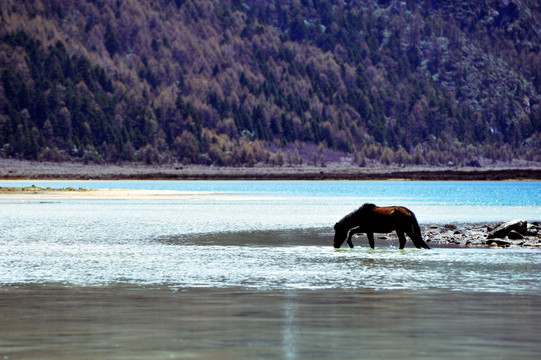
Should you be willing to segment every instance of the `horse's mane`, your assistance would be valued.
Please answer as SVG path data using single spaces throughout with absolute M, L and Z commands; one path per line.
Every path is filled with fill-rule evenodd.
M 375 207 L 376 207 L 376 205 L 371 203 L 366 203 L 362 205 L 356 212 L 360 212 L 372 209 Z
M 375 204 L 369 203 L 365 203 L 360 207 L 356 210 L 343 217 L 337 224 L 341 224 L 350 220 L 356 216 L 372 209 L 377 206 Z

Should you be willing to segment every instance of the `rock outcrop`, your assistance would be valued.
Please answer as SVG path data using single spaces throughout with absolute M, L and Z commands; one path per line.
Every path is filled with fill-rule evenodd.
M 516 232 L 520 234 L 526 234 L 527 230 L 527 221 L 523 220 L 512 220 L 501 224 L 491 231 L 490 231 L 488 235 L 488 239 L 500 238 L 501 239 L 505 238 L 512 231 Z
M 480 225 L 456 225 L 452 224 L 442 225 L 431 224 L 423 227 L 423 238 L 433 246 L 454 246 L 481 247 L 485 246 L 496 247 L 510 247 L 541 248 L 541 223 L 537 222 L 529 223 L 524 220 L 514 220 L 506 222 L 494 224 Z

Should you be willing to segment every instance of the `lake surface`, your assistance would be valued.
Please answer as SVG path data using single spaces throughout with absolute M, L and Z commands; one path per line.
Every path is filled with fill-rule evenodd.
M 0 331 L 0 356 L 32 358 L 68 358 L 75 353 L 85 357 L 130 358 L 385 358 L 396 356 L 423 358 L 535 358 L 541 351 L 537 338 L 541 330 L 541 254 L 540 250 L 440 248 L 425 251 L 409 248 L 398 251 L 394 242 L 376 241 L 376 250 L 369 249 L 367 242 L 359 238 L 355 250 L 332 248 L 333 224 L 366 201 L 382 205 L 405 205 L 415 212 L 420 223 L 485 223 L 521 218 L 531 221 L 541 220 L 541 182 L 289 181 L 0 181 L 0 186 L 35 186 L 56 188 L 182 190 L 192 194 L 164 199 L 24 199 L 16 196 L 0 199 L 0 317 L 8 323 Z

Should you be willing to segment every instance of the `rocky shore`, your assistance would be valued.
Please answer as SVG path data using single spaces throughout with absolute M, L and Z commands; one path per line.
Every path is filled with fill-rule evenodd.
M 275 167 L 267 166 L 241 167 L 227 167 L 171 164 L 156 166 L 130 163 L 117 165 L 111 164 L 104 165 L 75 163 L 59 163 L 24 161 L 8 159 L 0 159 L 0 179 L 67 179 L 82 180 L 86 179 L 121 180 L 133 179 L 150 180 L 158 180 L 162 179 L 173 180 L 383 180 L 392 179 L 415 180 L 541 180 L 541 166 L 516 166 L 472 167 L 425 167 L 421 166 L 401 167 L 360 167 L 347 162 L 330 163 L 323 167 L 304 165 Z
M 423 236 L 429 245 L 452 245 L 468 247 L 500 247 L 504 248 L 511 247 L 536 248 L 541 248 L 541 222 L 537 221 L 532 223 L 522 220 L 514 220 L 506 222 L 481 225 L 459 225 L 451 224 L 422 226 Z

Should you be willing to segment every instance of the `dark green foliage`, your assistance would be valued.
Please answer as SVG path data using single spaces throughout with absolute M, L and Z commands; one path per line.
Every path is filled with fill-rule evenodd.
M 105 30 L 104 40 L 106 48 L 111 56 L 115 55 L 117 53 L 121 52 L 121 44 L 114 30 L 110 24 L 107 24 L 106 31 Z
M 4 149 L 4 155 L 38 160 L 39 154 L 52 148 L 64 150 L 77 158 L 84 155 L 84 148 L 90 146 L 95 148 L 107 143 L 119 149 L 122 145 L 120 130 L 114 124 L 114 112 L 117 101 L 112 94 L 114 90 L 112 83 L 101 67 L 91 65 L 87 58 L 68 55 L 63 42 L 58 42 L 46 51 L 41 50 L 40 43 L 21 33 L 6 36 L 3 42 L 17 46 L 24 47 L 29 55 L 28 62 L 35 85 L 31 87 L 10 67 L 3 68 L 1 81 L 4 88 L 6 100 L 3 111 L 11 121 L 2 128 L 0 140 L 2 144 L 8 143 L 9 147 Z M 90 93 L 81 93 L 76 89 L 76 85 L 84 83 Z

